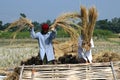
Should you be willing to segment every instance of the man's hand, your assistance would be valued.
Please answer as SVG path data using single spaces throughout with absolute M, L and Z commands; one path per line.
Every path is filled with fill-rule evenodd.
M 55 31 L 54 30 L 56 29 L 54 27 L 49 30 Z
M 52 31 L 55 31 L 55 27 L 50 27 L 51 32 Z
M 32 24 L 29 25 L 30 29 L 31 28 L 35 26 Z

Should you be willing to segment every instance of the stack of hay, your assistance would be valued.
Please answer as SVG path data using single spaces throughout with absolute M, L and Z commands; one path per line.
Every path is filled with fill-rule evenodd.
M 120 61 L 120 54 L 112 52 L 99 52 L 101 53 L 94 54 L 93 57 L 93 62 L 105 62 L 116 61 Z M 98 54 L 99 54 L 99 55 L 98 56 Z

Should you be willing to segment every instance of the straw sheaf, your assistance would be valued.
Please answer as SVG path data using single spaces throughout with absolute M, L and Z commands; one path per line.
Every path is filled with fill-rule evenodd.
M 76 41 L 79 35 L 77 32 L 71 25 L 75 25 L 74 26 L 78 28 L 76 29 L 82 29 L 78 27 L 81 27 L 70 20 L 73 19 L 81 18 L 79 17 L 81 16 L 77 13 L 66 13 L 64 14 L 63 14 L 56 19 L 53 25 L 51 25 L 51 29 L 53 26 L 55 28 L 57 26 L 62 27 L 64 30 L 65 31 L 69 33 L 71 37 L 72 41 Z
M 88 36 L 86 32 L 88 19 L 88 15 L 86 7 L 82 6 L 81 7 L 81 14 L 82 26 L 83 30 L 82 28 L 81 32 L 84 37 L 83 37 L 86 42 L 85 38 L 86 40 Z
M 14 32 L 13 32 L 11 36 L 12 36 L 13 40 L 11 40 L 10 45 L 16 37 L 17 33 L 24 29 L 24 28 L 28 26 L 32 27 L 33 26 L 32 22 L 28 19 L 23 17 L 20 17 L 18 20 L 10 24 L 10 26 L 7 26 L 9 27 L 5 29 L 5 32 L 9 30 L 9 29 L 14 27 L 18 27 L 18 29 Z
M 70 26 L 66 24 L 66 25 L 61 24 L 57 24 L 60 26 L 67 32 L 69 33 L 72 41 L 76 41 L 77 40 L 79 35 L 78 34 L 74 28 L 69 27 Z M 67 25 L 68 27 L 66 27 Z
M 80 19 L 80 14 L 76 13 L 67 13 L 63 14 L 56 19 L 53 25 L 51 25 L 51 29 L 53 26 L 54 28 L 57 27 L 61 27 L 64 31 L 69 33 L 71 39 L 67 41 L 60 43 L 54 44 L 54 46 L 55 54 L 61 56 L 65 54 L 71 54 L 71 53 L 76 54 L 76 52 L 74 53 L 72 51 L 72 47 L 77 45 L 78 41 L 78 37 L 80 32 L 81 32 L 81 28 L 82 29 L 80 25 L 77 24 L 73 21 L 71 20 L 75 20 Z
M 9 29 L 17 26 L 18 27 L 20 28 L 17 30 L 12 34 L 14 40 L 16 36 L 18 32 L 19 32 L 24 29 L 27 25 L 29 26 L 33 26 L 32 22 L 26 18 L 22 17 L 20 17 L 19 20 L 16 21 L 10 24 L 11 25 L 7 27 L 9 28 L 5 29 L 5 32 L 9 30 Z
M 98 15 L 97 11 L 95 7 L 91 7 L 89 10 L 89 17 L 88 30 L 89 38 L 88 38 L 90 42 L 90 40 L 93 34 L 94 28 Z
M 23 27 L 26 27 L 26 25 L 33 26 L 32 22 L 28 19 L 23 17 L 20 17 L 18 20 L 10 24 L 11 25 L 7 27 L 9 28 L 5 29 L 5 31 L 8 31 L 10 28 L 18 26 L 18 28 L 19 26 L 21 30 L 25 28 Z M 19 32 L 19 29 L 18 30 Z
M 56 27 L 58 23 L 62 23 L 61 24 L 63 23 L 66 24 L 64 23 L 68 24 L 72 24 L 73 22 L 72 23 L 71 19 L 75 19 L 80 17 L 81 16 L 77 13 L 65 13 L 61 15 L 55 20 L 55 21 L 53 25 L 50 26 L 52 27 Z
M 88 32 L 87 30 L 88 26 L 87 27 L 88 19 L 88 13 L 86 7 L 82 6 L 81 7 L 81 14 L 82 26 L 83 30 L 82 28 L 81 33 L 83 37 L 82 48 L 86 48 L 84 49 L 89 50 L 90 48 L 87 43 L 88 43 L 88 34 L 87 36 Z
M 80 17 L 79 13 L 74 13 L 76 12 L 72 13 L 65 13 L 60 16 L 56 19 L 56 23 L 57 22 L 65 21 L 71 18 L 76 18 Z
M 81 13 L 82 27 L 83 29 L 81 31 L 82 37 L 83 35 L 83 40 L 82 47 L 86 49 L 87 50 L 89 50 L 91 46 L 90 41 L 92 37 L 94 29 L 98 14 L 96 8 L 94 7 L 89 8 L 91 9 L 87 9 L 83 6 L 81 6 Z

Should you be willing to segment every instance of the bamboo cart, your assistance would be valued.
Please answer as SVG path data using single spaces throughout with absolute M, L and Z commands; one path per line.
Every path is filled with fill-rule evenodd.
M 116 62 L 107 62 L 101 63 L 81 64 L 63 64 L 47 65 L 33 65 L 35 64 L 27 66 L 25 65 L 19 66 L 21 69 L 20 73 L 19 80 L 119 80 L 120 78 L 120 61 Z

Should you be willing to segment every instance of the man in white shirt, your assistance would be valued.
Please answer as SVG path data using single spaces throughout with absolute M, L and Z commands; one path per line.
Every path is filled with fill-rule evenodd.
M 42 23 L 41 32 L 39 32 L 35 33 L 34 28 L 35 27 L 32 27 L 30 33 L 31 33 L 31 37 L 38 40 L 39 48 L 40 59 L 43 61 L 46 54 L 47 59 L 47 62 L 52 62 L 54 64 L 55 59 L 54 52 L 53 48 L 52 41 L 55 37 L 56 35 L 56 31 L 53 27 L 49 32 L 49 25 L 45 23 L 43 25 Z
M 78 56 L 80 60 L 81 63 L 92 63 L 92 55 L 91 48 L 95 48 L 94 47 L 93 39 L 91 39 L 90 44 L 90 48 L 91 49 L 87 50 L 86 49 L 82 47 L 83 41 L 83 37 L 82 34 L 79 38 L 78 47 Z

